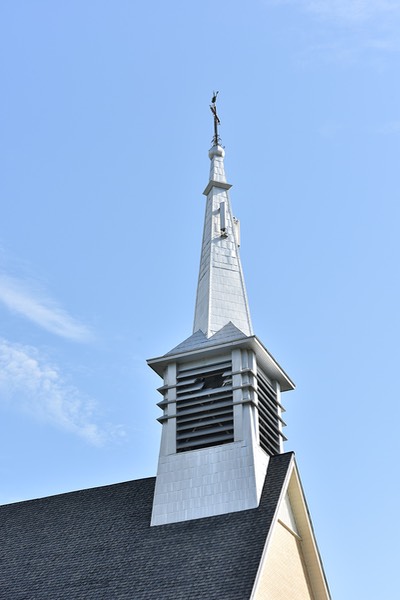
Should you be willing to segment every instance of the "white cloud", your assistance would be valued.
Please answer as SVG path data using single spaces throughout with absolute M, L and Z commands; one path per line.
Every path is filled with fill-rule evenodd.
M 25 317 L 50 332 L 65 338 L 77 341 L 87 341 L 91 339 L 92 335 L 89 328 L 77 321 L 51 299 L 46 297 L 44 293 L 30 286 L 25 282 L 19 279 L 2 274 L 0 274 L 0 301 L 11 311 Z
M 35 348 L 18 344 L 14 344 L 0 338 L 0 401 L 7 401 L 12 404 L 14 408 L 27 412 L 39 420 L 44 421 L 77 435 L 94 445 L 100 445 L 115 432 L 104 431 L 95 423 L 95 402 L 81 394 L 77 389 L 64 381 L 58 368 L 48 363 Z M 123 436 L 123 431 L 118 433 Z

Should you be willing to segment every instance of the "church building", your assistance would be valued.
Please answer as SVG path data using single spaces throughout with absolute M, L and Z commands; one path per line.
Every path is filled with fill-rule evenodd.
M 0 600 L 330 600 L 330 595 L 293 452 L 284 452 L 283 394 L 294 389 L 294 383 L 253 332 L 239 251 L 239 222 L 233 217 L 224 165 L 224 152 L 218 133 L 216 94 L 211 103 L 214 121 L 214 135 L 210 155 L 210 175 L 204 191 L 206 205 L 193 334 L 163 356 L 150 359 L 147 364 L 161 377 L 160 402 L 161 443 L 156 477 L 132 481 L 0 506 Z

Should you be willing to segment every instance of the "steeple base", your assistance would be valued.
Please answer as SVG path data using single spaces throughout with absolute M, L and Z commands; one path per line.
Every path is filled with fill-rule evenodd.
M 269 457 L 260 447 L 240 441 L 202 449 L 163 456 L 159 459 L 151 525 L 159 525 L 235 512 L 258 507 L 268 465 Z

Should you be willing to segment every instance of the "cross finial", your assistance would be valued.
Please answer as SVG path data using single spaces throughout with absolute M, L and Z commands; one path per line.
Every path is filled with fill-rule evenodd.
M 217 113 L 217 109 L 216 105 L 217 97 L 219 92 L 217 91 L 218 92 L 213 92 L 213 95 L 211 101 L 210 107 L 212 114 L 213 112 L 214 120 L 214 135 L 212 141 L 213 145 L 220 145 L 221 140 L 218 133 L 218 125 L 220 124 L 220 120 Z

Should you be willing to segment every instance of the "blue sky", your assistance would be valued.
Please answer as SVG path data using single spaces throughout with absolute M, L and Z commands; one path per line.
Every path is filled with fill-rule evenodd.
M 333 597 L 343 600 L 397 599 L 398 505 L 399 404 L 397 378 L 399 358 L 399 189 L 400 111 L 399 106 L 400 0 L 279 0 L 199 2 L 74 1 L 17 1 L 0 3 L 0 157 L 2 168 L 0 186 L 0 503 L 155 475 L 159 441 L 158 380 L 144 360 L 167 352 L 191 333 L 204 208 L 202 191 L 207 183 L 212 122 L 208 105 L 213 90 L 217 90 L 233 209 L 241 221 L 242 259 L 255 332 L 297 384 L 297 390 L 286 395 L 287 450 L 295 450 Z

